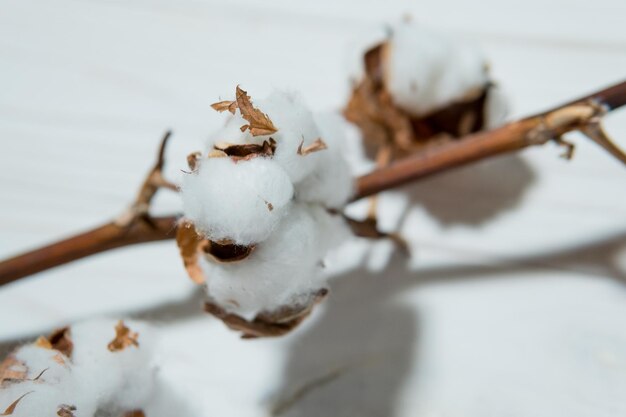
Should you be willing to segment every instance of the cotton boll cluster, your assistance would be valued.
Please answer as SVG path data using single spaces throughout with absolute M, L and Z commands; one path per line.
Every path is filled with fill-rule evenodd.
M 352 94 L 344 112 L 347 119 L 359 126 L 367 143 L 378 146 L 389 146 L 394 150 L 393 154 L 411 153 L 427 144 L 461 137 L 474 132 L 495 127 L 503 122 L 508 108 L 504 95 L 491 79 L 488 62 L 478 47 L 467 41 L 429 29 L 408 20 L 391 27 L 387 38 L 369 47 L 362 55 L 363 71 L 355 82 Z
M 325 255 L 348 235 L 342 217 L 336 211 L 345 205 L 353 192 L 353 179 L 343 154 L 343 133 L 334 120 L 327 117 L 315 117 L 297 94 L 277 92 L 253 105 L 246 92 L 238 88 L 235 100 L 217 103 L 212 106 L 217 110 L 231 113 L 224 127 L 210 137 L 208 150 L 203 154 L 195 153 L 190 158 L 191 172 L 184 176 L 181 190 L 185 219 L 179 230 L 178 242 L 188 271 L 195 281 L 200 273 L 205 280 L 212 311 L 220 310 L 251 322 L 271 312 L 278 321 L 297 310 L 301 312 L 325 284 L 321 271 Z M 282 318 L 275 316 L 276 311 L 285 312 Z M 272 327 L 265 319 L 263 326 Z
M 75 417 L 92 417 L 98 415 L 124 416 L 128 412 L 144 409 L 151 398 L 155 384 L 155 367 L 153 360 L 154 335 L 147 325 L 133 321 L 117 323 L 111 320 L 95 320 L 76 325 L 69 329 L 63 329 L 48 338 L 41 338 L 35 343 L 21 347 L 7 357 L 0 365 L 0 413 L 13 406 L 12 417 L 52 416 Z

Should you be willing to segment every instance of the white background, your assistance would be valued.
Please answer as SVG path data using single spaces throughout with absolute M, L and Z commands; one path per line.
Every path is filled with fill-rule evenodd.
M 332 284 L 332 295 L 302 328 L 280 340 L 243 341 L 201 311 L 201 297 L 185 276 L 174 243 L 167 242 L 111 252 L 44 273 L 0 289 L 0 342 L 6 350 L 21 338 L 34 336 L 53 327 L 97 315 L 134 316 L 155 320 L 163 336 L 161 376 L 172 384 L 171 395 L 189 406 L 182 416 L 267 416 L 281 404 L 280 416 L 626 416 L 626 170 L 596 146 L 574 136 L 579 145 L 575 160 L 568 163 L 557 157 L 561 150 L 551 145 L 452 172 L 386 196 L 383 202 L 383 225 L 394 228 L 400 212 L 406 211 L 403 230 L 415 250 L 410 262 L 395 255 L 386 263 L 389 245 L 357 242 L 347 251 L 341 271 Z M 348 94 L 346 75 L 352 42 L 409 12 L 416 20 L 482 43 L 497 78 L 512 97 L 512 118 L 537 111 L 620 80 L 626 75 L 626 2 L 615 0 L 496 1 L 344 1 L 90 0 L 3 0 L 0 11 L 0 257 L 8 256 L 109 220 L 129 203 L 154 157 L 159 137 L 170 126 L 175 134 L 168 155 L 168 176 L 177 179 L 188 153 L 202 148 L 203 139 L 221 120 L 208 105 L 231 94 L 239 82 L 253 97 L 262 97 L 274 88 L 299 89 L 314 110 L 339 109 Z M 606 120 L 612 135 L 626 144 L 626 111 Z M 175 195 L 159 196 L 155 212 L 168 213 L 178 209 Z M 305 392 L 289 406 L 288 398 L 299 391 Z

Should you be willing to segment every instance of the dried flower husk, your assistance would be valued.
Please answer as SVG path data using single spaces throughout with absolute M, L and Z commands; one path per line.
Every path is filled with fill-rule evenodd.
M 469 92 L 464 98 L 425 115 L 415 115 L 396 105 L 386 85 L 386 66 L 389 59 L 390 43 L 385 41 L 369 49 L 363 56 L 365 70 L 364 77 L 353 88 L 352 94 L 344 110 L 344 116 L 359 127 L 362 132 L 364 141 L 369 152 L 374 153 L 382 147 L 391 147 L 393 159 L 412 153 L 428 145 L 449 141 L 483 129 L 486 125 L 486 101 L 489 90 L 494 85 L 489 82 L 484 88 Z
M 248 160 L 257 157 L 271 157 L 274 155 L 276 148 L 276 142 L 273 138 L 269 138 L 269 140 L 264 140 L 262 144 L 252 144 L 254 143 L 244 144 L 218 143 L 214 144 L 214 151 L 221 152 L 225 156 L 227 156 L 236 161 Z M 212 156 L 221 156 L 218 152 Z M 210 152 L 209 157 L 213 155 Z
M 190 278 L 197 284 L 202 284 L 207 280 L 200 265 L 200 257 L 216 263 L 229 263 L 241 261 L 247 258 L 255 249 L 257 245 L 238 245 L 230 240 L 211 241 L 202 235 L 191 221 L 187 220 L 183 220 L 179 226 L 177 232 L 176 240 L 186 270 Z
M 199 264 L 199 257 L 205 247 L 209 242 L 197 232 L 192 222 L 188 221 L 184 221 L 178 226 L 176 240 L 185 268 L 190 278 L 197 284 L 203 284 L 205 280 L 204 274 Z
M 323 288 L 310 295 L 307 302 L 303 304 L 284 306 L 276 310 L 269 312 L 261 312 L 253 320 L 248 320 L 236 314 L 230 313 L 216 303 L 211 301 L 205 303 L 205 311 L 210 314 L 223 321 L 230 329 L 242 332 L 242 338 L 276 337 L 281 336 L 291 331 L 301 323 L 311 312 L 315 305 L 319 303 L 328 293 L 327 289 Z
M 57 416 L 62 417 L 75 417 L 74 411 L 78 410 L 77 409 L 74 405 L 73 405 L 64 404 L 60 405 L 57 411 Z
M 16 359 L 15 354 L 9 354 L 0 364 L 0 388 L 1 388 L 12 382 L 18 382 L 26 380 L 28 372 L 26 364 Z
M 63 327 L 53 331 L 47 338 L 50 344 L 52 349 L 57 350 L 68 358 L 72 358 L 71 357 L 73 350 L 73 343 L 71 337 L 71 331 L 69 327 Z
M 57 362 L 63 365 L 66 363 L 66 358 L 70 358 L 73 350 L 73 343 L 71 339 L 70 330 L 69 326 L 54 330 L 49 336 L 40 336 L 34 343 L 35 346 L 45 349 L 54 350 L 60 352 L 52 358 Z M 0 387 L 12 382 L 19 382 L 27 380 L 31 380 L 36 381 L 42 376 L 45 370 L 41 372 L 38 376 L 33 379 L 27 379 L 28 371 L 26 364 L 16 359 L 15 354 L 9 354 L 0 364 Z
M 242 132 L 249 130 L 252 136 L 261 136 L 270 135 L 278 130 L 268 116 L 253 106 L 250 96 L 238 86 L 236 88 L 236 100 L 232 101 L 223 101 L 212 104 L 212 108 L 219 112 L 228 111 L 234 114 L 236 109 L 239 109 L 242 117 L 250 123 L 240 127 Z
M 134 410 L 124 413 L 122 417 L 146 417 L 146 415 L 143 410 Z
M 202 250 L 206 257 L 214 262 L 221 263 L 228 263 L 237 262 L 245 259 L 253 252 L 257 245 L 238 245 L 229 240 L 215 241 L 206 240 L 207 244 L 203 246 Z
M 303 146 L 304 144 L 304 138 L 298 147 L 297 152 L 298 155 L 305 156 L 309 154 L 327 149 L 327 145 L 321 138 L 317 138 L 317 139 L 307 146 Z
M 116 335 L 113 340 L 109 343 L 107 347 L 109 351 L 116 352 L 121 351 L 131 346 L 139 347 L 138 338 L 138 333 L 132 331 L 126 326 L 121 319 L 117 324 L 115 328 Z
M 8 416 L 12 415 L 20 402 L 23 398 L 32 393 L 32 391 L 24 394 L 11 403 L 4 411 L 0 416 Z

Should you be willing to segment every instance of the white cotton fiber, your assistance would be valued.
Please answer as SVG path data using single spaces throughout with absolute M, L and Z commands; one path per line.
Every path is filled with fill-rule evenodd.
M 319 207 L 295 203 L 270 238 L 258 246 L 250 256 L 242 261 L 230 264 L 215 264 L 207 261 L 203 266 L 207 277 L 207 286 L 210 297 L 225 309 L 249 319 L 263 311 L 271 311 L 285 305 L 296 305 L 307 298 L 312 293 L 324 287 L 326 283 L 319 273 L 323 266 L 323 260 L 328 250 L 335 246 L 347 232 L 340 216 L 328 214 L 326 210 Z
M 347 122 L 337 114 L 328 113 L 315 115 L 315 120 L 327 146 L 326 150 L 319 152 L 320 158 L 317 168 L 297 185 L 296 192 L 296 199 L 300 201 L 319 204 L 329 208 L 340 209 L 346 204 L 354 192 L 354 180 L 349 166 L 344 156 L 346 151 L 345 134 L 347 127 Z
M 436 32 L 410 22 L 402 22 L 394 27 L 388 43 L 388 54 L 384 71 L 385 83 L 395 103 L 406 111 L 417 116 L 423 116 L 440 109 L 454 102 L 461 101 L 473 95 L 478 95 L 489 82 L 486 61 L 481 52 L 471 43 Z
M 312 144 L 318 138 L 325 140 L 318 129 L 312 114 L 298 93 L 275 92 L 266 99 L 259 101 L 259 108 L 267 114 L 278 128 L 277 134 L 271 136 L 277 141 L 277 147 L 273 160 L 287 172 L 295 185 L 316 169 L 320 160 L 327 156 L 324 151 L 316 152 L 306 155 L 298 155 L 298 148 L 301 144 L 305 147 Z
M 225 142 L 235 144 L 243 144 L 250 143 L 261 144 L 270 138 L 274 139 L 277 144 L 276 151 L 273 157 L 274 162 L 284 169 L 293 183 L 299 182 L 314 170 L 321 156 L 315 153 L 304 156 L 297 153 L 300 143 L 305 147 L 321 137 L 311 112 L 297 93 L 277 91 L 266 98 L 261 100 L 254 100 L 253 105 L 269 117 L 278 130 L 270 135 L 253 137 L 248 130 L 241 132 L 240 127 L 248 123 L 237 109 L 234 115 L 230 115 L 224 127 L 209 137 L 209 151 L 217 144 Z
M 10 383 L 0 390 L 0 410 L 4 411 L 7 407 L 23 394 L 28 393 L 18 404 L 13 413 L 12 417 L 58 417 L 58 409 L 64 405 L 75 407 L 72 412 L 75 417 L 92 417 L 103 411 L 118 413 L 144 408 L 153 393 L 156 369 L 153 360 L 153 347 L 155 342 L 152 330 L 147 325 L 133 321 L 128 321 L 124 323 L 133 332 L 137 332 L 138 347 L 129 346 L 119 351 L 111 352 L 107 346 L 115 337 L 115 327 L 117 322 L 113 320 L 93 320 L 71 327 L 73 350 L 70 358 L 65 357 L 55 350 L 38 347 L 32 344 L 21 347 L 13 354 L 17 359 L 25 364 L 28 369 L 27 378 L 34 379 L 41 374 L 36 381 L 28 380 Z
M 509 111 L 509 102 L 507 97 L 500 87 L 494 85 L 488 90 L 485 105 L 485 129 L 492 129 L 502 125 L 505 121 Z
M 181 194 L 186 217 L 194 222 L 195 226 L 212 240 L 231 239 L 237 244 L 246 245 L 267 239 L 282 217 L 293 196 L 293 185 L 284 170 L 270 159 L 259 157 L 243 161 L 234 161 L 227 157 L 220 158 L 205 158 L 200 160 L 197 171 L 184 175 Z

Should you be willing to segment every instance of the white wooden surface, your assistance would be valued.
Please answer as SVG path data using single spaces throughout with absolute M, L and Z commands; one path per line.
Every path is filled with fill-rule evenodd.
M 383 199 L 383 223 L 392 228 L 405 210 L 403 230 L 416 250 L 411 262 L 393 256 L 387 263 L 388 245 L 356 242 L 334 267 L 338 272 L 330 299 L 303 328 L 280 340 L 242 341 L 200 310 L 201 299 L 185 276 L 171 241 L 113 252 L 50 271 L 0 289 L 0 341 L 5 347 L 57 325 L 98 315 L 135 315 L 158 322 L 163 336 L 161 377 L 170 382 L 172 400 L 184 398 L 189 416 L 266 416 L 302 387 L 313 386 L 278 414 L 293 416 L 626 416 L 626 170 L 596 147 L 579 138 L 576 160 L 567 164 L 557 157 L 559 150 L 549 146 L 443 175 Z M 125 1 L 84 0 L 3 0 L 0 11 L 0 256 L 6 256 L 95 225 L 119 212 L 132 197 L 152 159 L 159 136 L 169 126 L 176 132 L 168 157 L 168 174 L 176 179 L 187 153 L 200 148 L 204 137 L 220 122 L 208 105 L 241 83 L 255 98 L 277 87 L 300 89 L 314 109 L 337 109 L 346 98 L 346 53 L 353 40 L 408 12 L 420 21 L 478 40 L 490 55 L 495 74 L 513 98 L 513 117 L 538 110 L 621 79 L 626 75 L 626 3 L 618 0 L 484 1 L 441 0 L 436 2 L 378 1 L 129 0 Z M 609 130 L 626 144 L 626 111 L 608 119 Z M 175 195 L 158 197 L 157 213 L 177 210 Z

